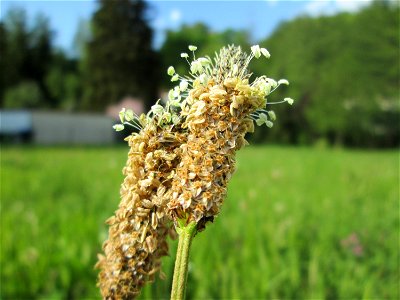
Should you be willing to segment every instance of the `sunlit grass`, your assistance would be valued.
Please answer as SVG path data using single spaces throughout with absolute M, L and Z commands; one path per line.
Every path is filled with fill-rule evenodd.
M 398 265 L 397 257 L 399 180 L 397 151 L 352 151 L 304 148 L 252 147 L 239 152 L 238 169 L 229 186 L 229 195 L 218 218 L 194 239 L 193 244 L 187 294 L 188 299 L 221 298 L 283 298 L 287 299 L 312 298 L 382 298 L 393 299 L 398 297 Z M 119 186 L 123 178 L 121 172 L 128 152 L 125 148 L 28 148 L 3 148 L 1 154 L 1 298 L 100 298 L 95 283 L 97 273 L 93 266 L 107 231 L 103 223 L 115 210 L 119 201 Z M 171 246 L 172 256 L 164 259 L 164 269 L 168 279 L 146 287 L 141 298 L 168 298 L 172 275 L 174 241 Z

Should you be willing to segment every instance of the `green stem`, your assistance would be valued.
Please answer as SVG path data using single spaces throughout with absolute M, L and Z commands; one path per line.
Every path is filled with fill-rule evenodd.
M 179 237 L 178 241 L 178 245 L 175 264 L 171 295 L 171 300 L 182 300 L 185 298 L 185 294 L 187 278 L 189 258 L 189 253 L 192 240 L 196 232 L 197 223 L 192 222 L 187 225 L 185 225 L 176 228 Z

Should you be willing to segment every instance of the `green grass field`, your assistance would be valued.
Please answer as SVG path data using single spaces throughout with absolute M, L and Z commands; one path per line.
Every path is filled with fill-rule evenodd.
M 398 259 L 399 215 L 399 157 L 397 151 L 357 151 L 326 149 L 251 146 L 241 151 L 238 158 L 238 169 L 229 186 L 229 194 L 219 217 L 195 238 L 192 246 L 187 295 L 189 299 L 325 299 L 397 299 L 399 295 L 399 263 Z M 125 148 L 2 148 L 1 156 L 1 299 L 77 299 L 100 298 L 95 284 L 97 272 L 93 266 L 107 231 L 104 220 L 114 213 L 119 201 L 119 186 L 123 179 L 121 172 L 128 152 Z M 168 280 L 158 280 L 144 289 L 140 298 L 152 299 L 169 297 L 176 240 L 171 245 L 171 257 L 164 258 L 164 269 Z

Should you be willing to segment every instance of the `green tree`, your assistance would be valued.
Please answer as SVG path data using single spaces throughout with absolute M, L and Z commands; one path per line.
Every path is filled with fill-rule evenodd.
M 45 78 L 51 67 L 53 58 L 52 39 L 53 34 L 51 30 L 48 18 L 43 15 L 37 15 L 30 33 L 30 50 L 28 54 L 29 59 L 28 64 L 29 71 L 29 76 L 36 81 L 40 88 L 49 107 L 57 107 L 57 99 L 52 97 L 45 82 Z
M 293 108 L 284 113 L 279 112 L 281 118 L 275 131 L 268 131 L 275 139 L 292 142 L 312 141 L 321 138 L 333 143 L 353 145 L 394 145 L 399 143 L 398 119 L 399 115 L 398 95 L 399 73 L 399 54 L 398 50 L 399 40 L 398 30 L 399 26 L 399 5 L 386 1 L 377 1 L 356 13 L 342 13 L 332 16 L 321 16 L 315 18 L 304 16 L 283 24 L 267 39 L 261 42 L 262 46 L 268 48 L 273 56 L 279 55 L 278 59 L 272 59 L 268 65 L 256 64 L 257 73 L 266 72 L 272 77 L 287 77 L 290 81 L 289 92 L 297 101 Z M 279 92 L 272 96 L 272 100 L 277 100 L 283 95 Z M 277 110 L 287 109 L 280 106 Z
M 69 111 L 78 109 L 78 104 L 82 94 L 81 74 L 79 70 L 79 63 L 77 59 L 67 57 L 65 53 L 59 50 L 53 53 L 53 60 L 50 69 L 46 75 L 45 82 L 51 95 L 51 97 L 57 100 L 57 107 Z
M 92 20 L 92 38 L 87 46 L 84 65 L 85 73 L 84 100 L 82 104 L 82 109 L 102 111 L 107 105 L 117 102 L 125 96 L 138 96 L 144 98 L 147 108 L 157 99 L 157 90 L 159 74 L 157 55 L 151 48 L 152 38 L 152 31 L 146 18 L 147 4 L 143 1 L 124 0 L 116 1 L 100 0 L 99 8 L 95 13 Z
M 17 8 L 9 11 L 5 17 L 5 21 L 0 30 L 2 35 L 1 47 L 2 53 L 1 58 L 2 74 L 2 90 L 0 94 L 4 96 L 8 89 L 19 90 L 19 86 L 32 86 L 33 82 L 40 90 L 40 94 L 42 98 L 37 105 L 40 106 L 54 107 L 56 104 L 52 98 L 45 83 L 45 77 L 52 62 L 52 34 L 49 23 L 47 18 L 42 15 L 38 15 L 34 21 L 32 27 L 28 26 L 26 14 L 23 9 Z
M 6 91 L 4 98 L 4 107 L 9 109 L 28 108 L 36 108 L 40 107 L 41 102 L 43 98 L 43 96 L 39 87 L 36 82 L 30 81 L 25 81 L 27 82 L 22 82 L 17 85 L 10 88 Z
M 4 26 L 4 23 L 0 22 L 0 54 L 1 52 L 0 59 L 0 70 L 2 70 L 2 72 L 0 72 L 0 107 L 4 106 L 3 105 L 3 98 L 5 90 L 7 84 L 8 76 L 9 75 L 5 73 L 8 71 L 7 65 L 8 63 L 5 58 L 5 54 L 7 51 L 6 46 L 7 48 L 7 42 L 6 44 L 7 36 L 7 32 Z
M 11 9 L 7 14 L 4 19 L 3 33 L 4 39 L 2 39 L 2 53 L 1 58 L 4 65 L 3 73 L 5 76 L 5 88 L 16 84 L 24 78 L 29 77 L 29 72 L 26 67 L 29 61 L 29 36 L 28 27 L 26 23 L 26 14 L 24 10 L 20 9 Z

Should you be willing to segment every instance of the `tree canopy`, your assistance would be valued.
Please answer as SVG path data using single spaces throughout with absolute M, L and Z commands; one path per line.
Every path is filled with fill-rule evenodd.
M 88 44 L 84 58 L 85 82 L 85 91 L 82 105 L 83 109 L 102 111 L 107 105 L 117 102 L 126 96 L 138 96 L 143 97 L 148 105 L 157 98 L 158 74 L 158 59 L 156 53 L 152 49 L 152 31 L 148 24 L 146 17 L 147 4 L 141 0 L 126 0 L 114 1 L 100 0 L 98 9 L 94 14 L 92 20 L 92 37 Z
M 291 84 L 280 89 L 268 100 L 275 101 L 288 94 L 297 101 L 291 108 L 277 107 L 280 118 L 273 130 L 258 130 L 250 137 L 257 141 L 267 141 L 294 143 L 325 143 L 358 146 L 396 146 L 400 144 L 399 120 L 400 116 L 399 89 L 400 80 L 399 33 L 399 4 L 392 1 L 376 1 L 357 12 L 314 17 L 304 15 L 280 24 L 272 34 L 257 43 L 271 51 L 272 58 L 268 61 L 254 61 L 251 67 L 256 75 L 267 74 L 274 78 L 287 78 Z M 200 23 L 182 26 L 176 30 L 168 30 L 161 48 L 156 52 L 152 47 L 153 31 L 149 25 L 148 14 L 149 6 L 142 0 L 124 0 L 116 1 L 98 0 L 98 8 L 90 21 L 81 21 L 75 41 L 78 57 L 72 58 L 61 49 L 56 49 L 52 42 L 53 32 L 46 17 L 38 16 L 30 23 L 22 9 L 12 9 L 0 24 L 0 69 L 0 106 L 7 108 L 49 108 L 72 110 L 104 111 L 108 105 L 119 101 L 126 96 L 140 97 L 146 101 L 147 109 L 159 98 L 159 90 L 171 87 L 170 77 L 165 74 L 168 66 L 173 65 L 179 74 L 184 74 L 188 64 L 179 54 L 188 51 L 188 45 L 198 45 L 198 55 L 212 55 L 223 46 L 229 44 L 241 45 L 245 49 L 250 49 L 250 32 L 229 29 L 221 32 L 212 31 L 207 25 Z
M 39 102 L 22 99 L 20 104 L 18 98 L 13 97 L 12 107 L 17 107 L 24 106 L 25 101 L 39 105 L 42 101 L 44 106 L 52 107 L 56 106 L 55 99 L 51 97 L 48 89 L 45 83 L 45 77 L 49 69 L 52 62 L 52 38 L 53 34 L 50 28 L 48 19 L 42 15 L 37 15 L 32 26 L 28 26 L 25 10 L 19 9 L 15 9 L 10 11 L 5 17 L 5 22 L 0 24 L 1 43 L 0 45 L 2 54 L 0 57 L 0 63 L 2 72 L 0 83 L 0 94 L 2 105 L 10 104 L 10 101 L 3 102 L 7 89 L 19 89 L 19 85 L 28 86 L 38 91 L 42 98 Z M 15 96 L 19 92 L 12 92 Z
M 270 37 L 261 42 L 264 47 L 268 48 L 273 56 L 269 64 L 254 66 L 259 73 L 266 71 L 273 77 L 287 77 L 291 83 L 289 90 L 297 102 L 294 108 L 279 116 L 285 116 L 283 122 L 277 122 L 278 126 L 287 127 L 274 130 L 274 138 L 288 140 L 292 142 L 311 141 L 322 138 L 331 143 L 343 143 L 351 145 L 395 144 L 399 142 L 399 117 L 400 113 L 399 102 L 399 6 L 390 2 L 377 1 L 355 14 L 343 13 L 332 16 L 323 16 L 315 18 L 305 16 L 282 24 Z

